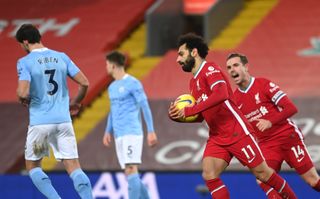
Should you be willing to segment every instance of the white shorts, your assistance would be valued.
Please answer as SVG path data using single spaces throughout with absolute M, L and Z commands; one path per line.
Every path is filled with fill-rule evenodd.
M 29 126 L 28 131 L 25 149 L 25 159 L 35 161 L 40 159 L 45 156 L 49 156 L 49 146 L 52 148 L 54 155 L 57 160 L 68 159 L 74 159 L 78 158 L 78 154 L 76 140 L 73 127 L 71 121 L 66 123 L 56 124 L 49 124 Z
M 115 139 L 115 141 L 116 151 L 119 163 L 122 169 L 125 169 L 125 165 L 128 164 L 141 164 L 141 158 L 143 143 L 143 136 L 141 135 L 125 135 L 127 136 L 122 136 Z

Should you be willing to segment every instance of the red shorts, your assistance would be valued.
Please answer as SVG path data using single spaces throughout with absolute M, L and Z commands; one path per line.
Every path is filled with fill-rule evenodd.
M 290 134 L 292 135 L 289 137 L 280 137 L 279 139 L 267 142 L 260 142 L 259 145 L 268 165 L 272 168 L 277 172 L 279 172 L 281 168 L 283 161 L 286 161 L 290 167 L 295 169 L 299 175 L 303 174 L 309 170 L 314 166 L 310 156 L 304 143 L 297 135 Z
M 245 136 L 237 142 L 233 144 L 224 146 L 216 144 L 214 141 L 214 138 L 209 138 L 204 152 L 203 158 L 208 157 L 212 157 L 219 158 L 224 160 L 229 164 L 233 156 L 235 156 L 244 166 L 248 166 L 249 168 L 253 168 L 257 166 L 263 162 L 264 158 L 262 154 L 258 145 L 251 134 L 247 136 Z

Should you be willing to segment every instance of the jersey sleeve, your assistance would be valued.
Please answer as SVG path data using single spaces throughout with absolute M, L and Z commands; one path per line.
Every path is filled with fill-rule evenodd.
M 148 100 L 147 99 L 145 92 L 144 92 L 142 84 L 137 80 L 133 81 L 133 82 L 131 86 L 131 93 L 135 99 L 137 103 L 139 103 L 144 100 Z
M 70 77 L 74 77 L 79 71 L 80 73 L 80 70 L 75 64 L 67 55 L 63 53 L 63 59 L 65 62 L 67 66 L 67 70 L 68 74 Z
M 209 108 L 217 105 L 229 98 L 229 96 L 226 84 L 217 84 L 212 88 L 212 92 L 210 96 L 208 96 L 208 99 L 195 105 L 191 107 L 186 107 L 184 108 L 185 114 L 185 116 L 189 116 L 194 115 L 200 113 L 205 110 L 209 109 Z
M 146 123 L 147 129 L 149 133 L 154 132 L 153 120 L 150 107 L 149 106 L 148 101 L 146 100 L 144 100 L 139 103 L 139 104 L 142 110 L 144 119 Z
M 132 94 L 142 110 L 144 119 L 145 120 L 148 132 L 154 132 L 153 121 L 151 112 L 146 95 L 143 88 L 142 84 L 138 81 L 137 80 L 133 82 L 132 87 Z
M 113 133 L 112 128 L 113 130 L 112 119 L 112 115 L 110 110 L 107 120 L 107 125 L 106 123 L 105 133 Z
M 17 64 L 17 69 L 18 79 L 21 80 L 25 80 L 30 82 L 31 81 L 31 77 L 30 72 L 27 66 L 24 64 L 23 63 L 20 59 Z
M 267 96 L 272 102 L 274 105 L 278 107 L 279 111 L 280 112 L 275 113 L 270 119 L 270 120 L 272 124 L 276 124 L 287 119 L 291 117 L 296 113 L 298 112 L 297 108 L 296 107 L 293 103 L 279 87 L 279 86 L 268 80 L 265 80 L 265 84 L 264 89 Z

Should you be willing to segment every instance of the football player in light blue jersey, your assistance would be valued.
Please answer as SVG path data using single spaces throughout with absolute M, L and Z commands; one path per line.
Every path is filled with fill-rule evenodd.
M 111 138 L 113 136 L 115 141 L 117 157 L 121 167 L 124 170 L 128 180 L 129 199 L 148 199 L 150 198 L 146 188 L 142 183 L 138 171 L 138 166 L 141 162 L 141 157 L 143 145 L 143 132 L 141 120 L 141 109 L 146 123 L 148 134 L 147 138 L 149 147 L 157 144 L 157 137 L 153 125 L 152 116 L 145 92 L 140 81 L 125 72 L 125 57 L 121 52 L 113 51 L 106 55 L 106 67 L 108 74 L 112 76 L 115 80 L 109 86 L 108 90 L 111 106 L 103 140 L 104 146 L 110 146 Z
M 66 170 L 73 181 L 74 187 L 82 199 L 92 199 L 92 190 L 90 181 L 86 174 L 81 169 L 78 157 L 77 145 L 72 124 L 70 115 L 76 115 L 79 111 L 80 107 L 80 103 L 86 94 L 89 83 L 86 77 L 70 59 L 66 54 L 48 49 L 41 42 L 41 36 L 37 28 L 30 24 L 23 24 L 16 33 L 16 38 L 20 45 L 29 54 L 19 60 L 17 64 L 18 76 L 18 85 L 17 92 L 18 98 L 21 103 L 29 108 L 29 124 L 25 152 L 26 168 L 34 184 L 38 189 L 42 193 L 48 198 L 56 199 L 61 198 L 52 185 L 50 179 L 43 171 L 41 167 L 41 161 L 43 157 L 49 155 L 49 145 L 53 150 L 55 158 L 62 161 Z M 67 77 L 69 76 L 78 84 L 79 88 L 77 96 L 69 102 L 69 95 L 67 85 Z

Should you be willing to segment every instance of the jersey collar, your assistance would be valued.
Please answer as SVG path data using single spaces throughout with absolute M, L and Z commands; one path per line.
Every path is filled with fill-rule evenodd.
M 41 48 L 34 49 L 30 52 L 42 52 L 48 50 L 48 48 L 45 47 Z
M 243 93 L 247 93 L 249 91 L 253 84 L 255 80 L 255 78 L 254 77 L 250 77 L 250 82 L 247 88 L 243 90 L 242 91 L 239 87 L 238 90 Z
M 199 68 L 196 72 L 194 76 L 194 79 L 196 79 L 198 75 L 204 66 L 207 62 L 205 61 L 203 61 L 200 66 Z
M 126 73 L 122 78 L 123 79 L 127 79 L 125 78 L 129 77 L 129 74 Z

